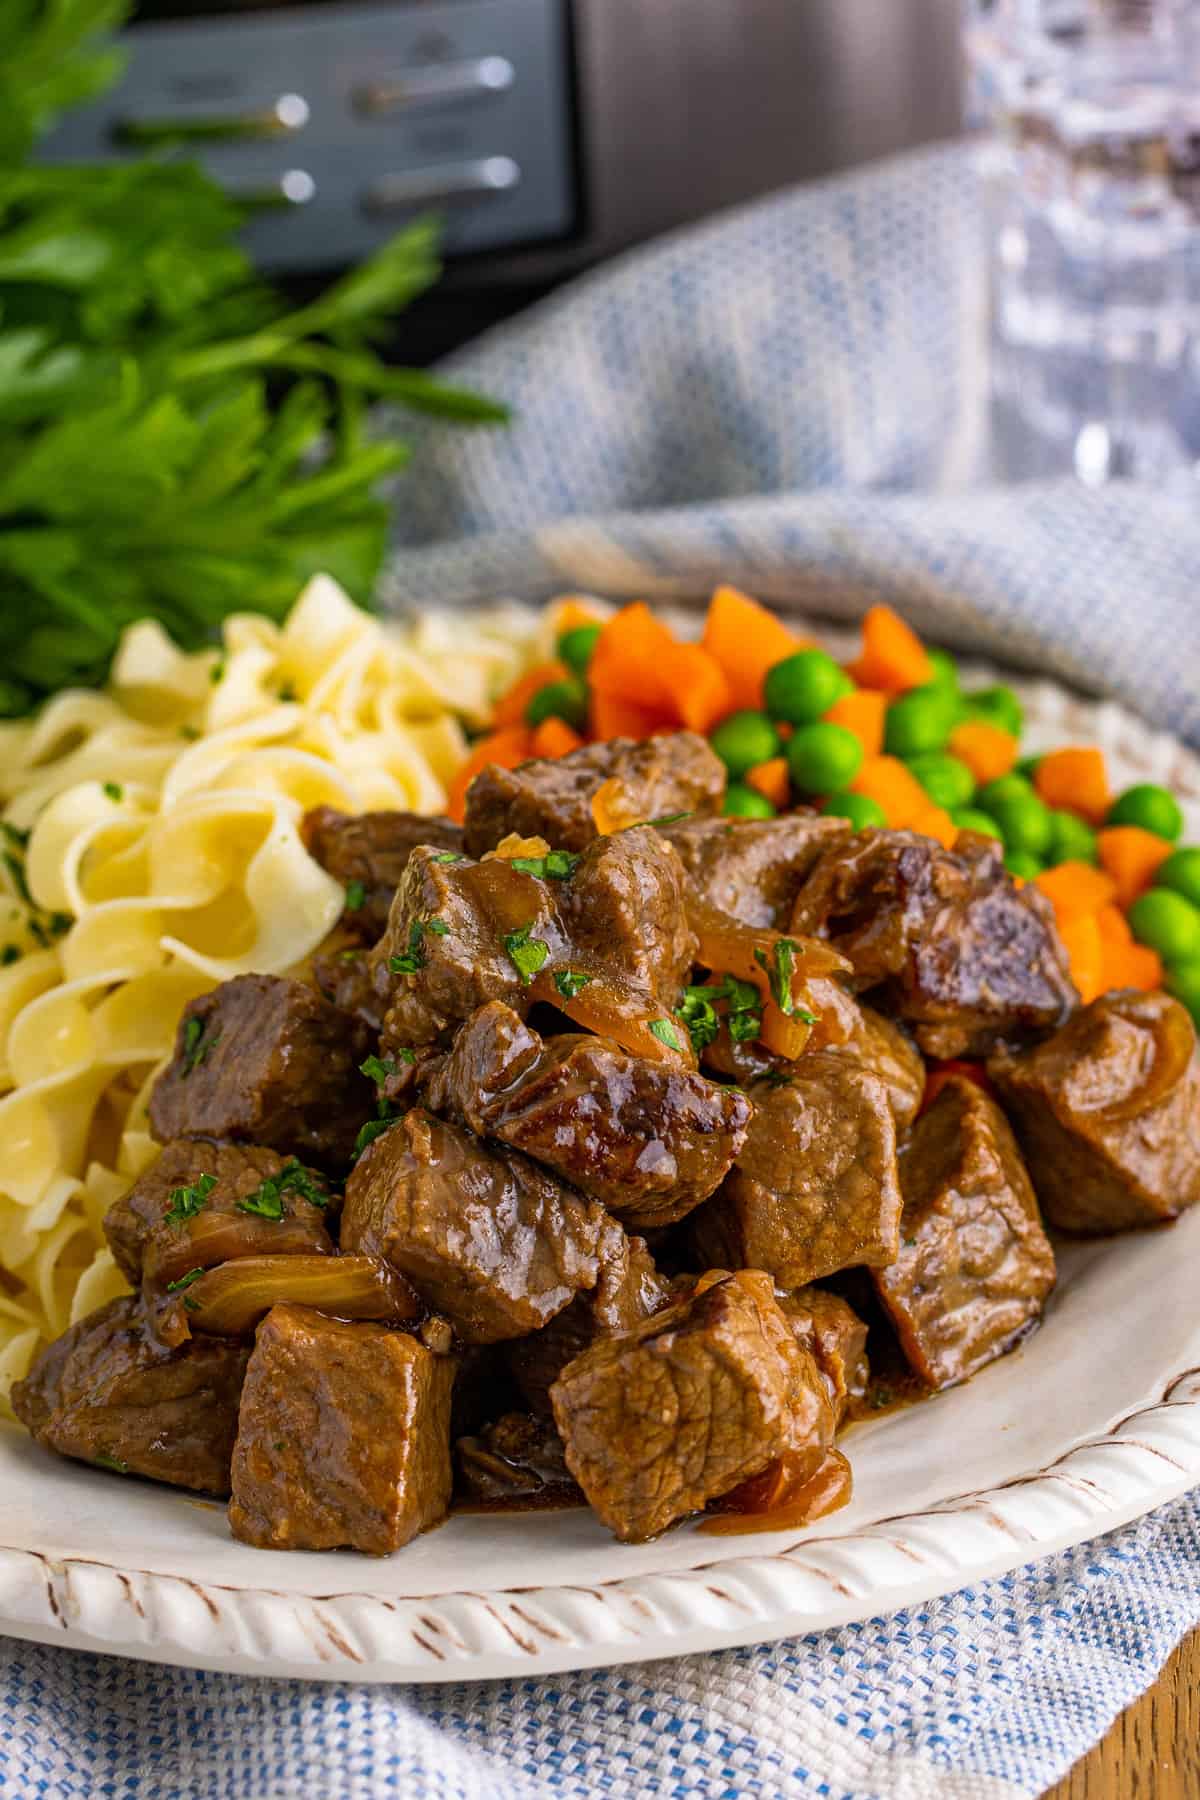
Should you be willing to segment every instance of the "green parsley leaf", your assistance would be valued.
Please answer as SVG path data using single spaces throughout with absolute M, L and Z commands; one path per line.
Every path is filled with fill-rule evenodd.
M 188 1018 L 184 1027 L 182 1068 L 181 1078 L 186 1079 L 196 1067 L 204 1063 L 215 1046 L 221 1040 L 222 1029 L 219 1025 L 209 1035 L 205 1024 L 197 1015 Z
M 323 1210 L 328 1205 L 329 1195 L 295 1159 L 291 1157 L 276 1175 L 265 1178 L 257 1188 L 236 1203 L 238 1210 L 276 1222 L 280 1222 L 285 1215 L 284 1198 L 287 1193 L 296 1193 Z
M 183 1224 L 202 1210 L 209 1195 L 216 1185 L 216 1177 L 205 1173 L 200 1175 L 194 1184 L 180 1186 L 170 1191 L 168 1205 L 163 1215 L 167 1222 L 177 1225 Z
M 358 1066 L 362 1074 L 380 1086 L 391 1076 L 397 1073 L 397 1066 L 394 1061 L 381 1059 L 376 1055 L 370 1055 Z
M 699 985 L 686 988 L 678 1011 L 691 1036 L 693 1047 L 698 1053 L 712 1043 L 718 1035 L 720 1022 L 713 1003 L 714 998 L 723 996 L 723 987 Z
M 209 677 L 210 684 L 214 686 L 219 685 L 223 679 L 226 667 L 225 660 L 222 656 L 214 664 L 210 670 Z
M 560 995 L 567 1000 L 573 999 L 594 979 L 594 975 L 567 969 L 558 971 L 553 976 L 555 986 Z
M 10 943 L 5 945 L 0 950 L 0 967 L 8 967 L 20 959 L 22 953 L 16 945 Z
M 647 823 L 654 827 L 661 827 L 686 820 L 692 816 L 691 811 L 679 811 L 650 819 Z
M 27 847 L 32 833 L 28 830 L 22 830 L 7 821 L 0 820 L 0 832 L 12 847 L 23 852 Z
M 107 1452 L 99 1452 L 92 1460 L 94 1465 L 123 1475 L 129 1473 L 129 1466 L 126 1462 Z
M 549 955 L 549 947 L 544 941 L 530 937 L 531 925 L 526 925 L 507 934 L 503 941 L 506 952 L 516 968 L 523 985 L 530 986 L 535 975 L 544 965 Z
M 167 1292 L 178 1292 L 186 1289 L 202 1277 L 206 1272 L 205 1267 L 195 1267 L 176 1280 L 167 1284 Z
M 446 851 L 434 855 L 429 859 L 432 864 L 452 864 L 466 861 L 465 857 L 459 853 Z
M 356 911 L 362 908 L 366 899 L 366 887 L 362 881 L 356 879 L 348 883 L 345 890 L 344 907 L 346 911 Z
M 115 803 L 121 803 L 124 794 L 123 786 L 113 781 L 105 781 L 102 786 L 102 790 L 106 797 Z
M 797 1012 L 797 1006 L 792 994 L 792 982 L 798 956 L 803 954 L 803 949 L 790 938 L 782 937 L 774 944 L 773 966 L 769 966 L 767 956 L 760 947 L 755 950 L 755 960 L 768 974 L 771 993 L 774 1000 L 784 1014 L 790 1016 Z M 806 1017 L 809 1023 L 815 1022 L 815 1015 L 805 1013 L 801 1008 L 799 1016 Z
M 543 879 L 565 880 L 572 875 L 580 860 L 580 855 L 560 850 L 554 850 L 539 858 L 519 857 L 510 859 L 510 867 L 520 872 Z
M 24 861 L 10 850 L 0 851 L 0 861 L 9 873 L 18 896 L 28 907 L 33 908 L 34 904 L 27 882 Z
M 421 920 L 413 920 L 410 925 L 407 951 L 388 958 L 388 969 L 394 973 L 416 973 L 424 966 L 426 958 L 423 942 L 424 924 Z
M 657 1019 L 650 1022 L 649 1029 L 652 1035 L 669 1048 L 681 1052 L 683 1047 L 679 1034 L 675 1026 L 668 1019 Z
M 748 1010 L 729 1013 L 728 1027 L 731 1040 L 735 1043 L 757 1039 L 761 1033 L 762 1025 L 761 1012 Z
M 445 921 L 435 917 L 424 921 L 424 930 L 440 937 L 448 936 L 450 928 Z
M 392 1126 L 400 1116 L 387 1101 L 380 1101 L 377 1106 L 377 1115 L 375 1119 L 367 1121 L 361 1128 L 357 1136 L 352 1154 L 352 1161 L 356 1163 L 367 1147 Z

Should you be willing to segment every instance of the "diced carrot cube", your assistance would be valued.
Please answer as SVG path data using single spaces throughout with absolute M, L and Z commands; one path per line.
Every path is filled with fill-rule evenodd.
M 885 754 L 866 759 L 850 790 L 871 798 L 882 808 L 888 825 L 894 829 L 919 828 L 918 822 L 930 809 L 929 797 L 917 779 L 900 759 Z
M 787 806 L 790 798 L 790 781 L 787 760 L 783 757 L 776 757 L 762 763 L 749 770 L 744 778 L 747 784 L 763 795 L 780 811 Z
M 1034 883 L 1051 902 L 1060 925 L 1070 918 L 1097 913 L 1113 904 L 1117 893 L 1116 884 L 1111 876 L 1104 871 L 1082 861 L 1067 861 L 1040 873 Z
M 582 746 L 584 739 L 563 719 L 551 716 L 541 722 L 533 732 L 531 744 L 532 755 L 538 758 L 557 759 Z
M 828 709 L 824 716 L 825 721 L 840 725 L 858 738 L 868 758 L 882 754 L 889 696 L 885 693 L 867 688 L 858 688 L 853 693 L 845 694 Z
M 934 669 L 924 646 L 908 624 L 888 605 L 875 605 L 864 616 L 862 653 L 856 661 L 847 666 L 858 685 L 895 695 L 933 680 Z
M 673 722 L 662 710 L 638 705 L 619 696 L 593 690 L 590 697 L 589 720 L 590 735 L 600 741 L 624 736 L 642 741 Z
M 504 768 L 514 768 L 532 755 L 531 733 L 525 726 L 511 726 L 491 733 L 475 745 L 449 785 L 447 801 L 447 813 L 460 824 L 465 816 L 465 801 L 467 790 L 475 776 L 492 763 Z
M 721 666 L 703 644 L 685 643 L 674 646 L 663 654 L 662 673 L 673 700 L 679 723 L 695 732 L 706 734 L 733 709 L 729 682 Z
M 1106 817 L 1112 802 L 1104 754 L 1097 747 L 1064 747 L 1041 756 L 1034 774 L 1034 787 L 1043 801 L 1053 808 L 1072 811 L 1095 826 L 1101 825 Z
M 957 1076 L 970 1081 L 989 1094 L 993 1093 L 992 1085 L 983 1064 L 969 1061 L 950 1060 L 937 1065 L 929 1070 L 919 1112 L 927 1111 L 949 1081 Z
M 969 768 L 977 783 L 981 785 L 1008 774 L 1017 763 L 1019 752 L 1018 740 L 1009 732 L 989 721 L 968 719 L 956 726 L 949 737 L 949 751 Z
M 1171 842 L 1141 827 L 1125 825 L 1106 828 L 1097 834 L 1097 849 L 1101 865 L 1115 881 L 1119 905 L 1127 909 L 1152 883 L 1158 869 L 1175 848 Z
M 763 704 L 763 685 L 767 672 L 778 662 L 809 645 L 810 640 L 800 638 L 766 608 L 731 586 L 721 586 L 714 592 L 707 612 L 702 642 L 723 670 L 729 685 L 732 710 L 759 709 Z
M 643 601 L 627 605 L 606 622 L 597 641 L 588 667 L 588 680 L 593 693 L 604 693 L 675 718 L 676 709 L 664 666 L 670 653 L 678 647 L 675 638 Z
M 1059 925 L 1059 933 L 1067 953 L 1072 979 L 1083 1002 L 1087 1004 L 1105 990 L 1105 965 L 1104 944 L 1095 914 L 1080 914 Z

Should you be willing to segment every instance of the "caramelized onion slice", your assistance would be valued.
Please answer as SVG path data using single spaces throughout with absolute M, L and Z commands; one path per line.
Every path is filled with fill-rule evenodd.
M 247 1336 L 274 1305 L 287 1302 L 308 1306 L 348 1319 L 404 1325 L 422 1318 L 425 1308 L 407 1281 L 380 1259 L 363 1255 L 268 1255 L 238 1258 L 211 1269 L 186 1287 L 184 1298 L 191 1330 L 217 1335 Z

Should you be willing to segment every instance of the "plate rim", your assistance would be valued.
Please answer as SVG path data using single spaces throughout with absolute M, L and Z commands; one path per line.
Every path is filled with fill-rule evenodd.
M 686 1569 L 621 1576 L 582 1586 L 493 1586 L 412 1597 L 374 1594 L 364 1585 L 307 1593 L 212 1581 L 0 1543 L 0 1632 L 27 1640 L 169 1664 L 246 1674 L 332 1680 L 426 1683 L 536 1675 L 727 1648 L 835 1627 L 937 1597 L 974 1580 L 989 1579 L 1117 1528 L 1200 1483 L 1200 1327 L 1188 1347 L 1196 1362 L 1155 1377 L 1155 1393 L 1101 1431 L 1073 1442 L 1050 1462 L 988 1488 L 952 1496 L 927 1509 L 874 1520 L 849 1534 L 797 1535 L 784 1545 L 710 1562 L 697 1535 L 697 1559 Z M 1044 677 L 1030 678 L 964 659 L 973 676 L 1007 679 L 1025 701 L 1039 737 L 1058 739 L 1063 730 L 1100 744 L 1138 775 L 1168 782 L 1194 804 L 1200 803 L 1200 757 L 1172 734 L 1153 728 L 1117 702 L 1092 700 Z

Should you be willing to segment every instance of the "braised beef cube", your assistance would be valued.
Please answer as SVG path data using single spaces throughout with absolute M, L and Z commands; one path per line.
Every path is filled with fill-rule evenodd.
M 883 1266 L 896 1257 L 901 1206 L 894 1123 L 883 1082 L 848 1058 L 815 1052 L 793 1063 L 789 1076 L 753 1083 L 749 1091 L 755 1110 L 745 1143 L 721 1189 L 688 1220 L 694 1254 L 708 1266 L 751 1267 L 769 1271 L 782 1288 L 792 1289 L 849 1266 Z
M 373 963 L 391 982 L 392 996 L 384 1027 L 382 1053 L 446 1041 L 459 1023 L 489 1001 L 500 1000 L 523 1013 L 532 1001 L 531 984 L 512 951 L 518 940 L 556 946 L 560 941 L 550 884 L 498 857 L 479 862 L 441 860 L 444 854 L 421 847 L 410 858 L 393 907 L 388 928 L 373 953 Z
M 1029 1176 L 1003 1113 L 975 1082 L 953 1076 L 917 1123 L 901 1150 L 900 1165 L 904 1201 L 899 1256 L 888 1268 L 874 1271 L 878 1292 L 897 1332 L 904 1354 L 920 1379 L 935 1390 L 962 1381 L 1011 1348 L 1037 1321 L 1055 1281 L 1055 1259 L 1044 1230 Z
M 1195 1058 L 1196 1031 L 1185 1008 L 1164 994 L 1121 991 L 1105 994 L 1077 1013 L 1057 1035 L 1030 1051 L 995 1059 L 989 1066 L 1023 1148 L 1037 1195 L 1049 1222 L 1060 1229 L 1082 1234 L 1103 1234 L 1171 1220 L 1200 1199 L 1200 1066 Z
M 412 850 L 419 845 L 431 846 L 442 852 L 462 852 L 462 829 L 447 818 L 429 817 L 402 811 L 378 811 L 352 816 L 326 805 L 308 811 L 300 829 L 309 853 L 345 888 L 347 897 L 343 923 L 367 944 L 374 943 L 386 928 L 390 906 Z
M 544 1163 L 632 1227 L 662 1226 L 682 1217 L 717 1188 L 743 1142 L 752 1107 L 745 1096 L 686 1069 L 633 1057 L 607 1038 L 567 1033 L 543 1040 L 502 1002 L 483 1007 L 460 1031 L 453 1048 L 425 1089 L 429 1106 L 460 1118 L 477 1134 L 494 1136 Z
M 160 1142 L 182 1137 L 211 1137 L 254 1142 L 334 1169 L 349 1160 L 359 1130 L 372 1110 L 372 1091 L 358 1071 L 371 1043 L 365 1025 L 337 1009 L 302 982 L 274 976 L 248 975 L 232 979 L 189 1003 L 182 1014 L 173 1059 L 155 1085 L 150 1102 L 151 1131 Z
M 523 1156 L 500 1145 L 485 1145 L 465 1131 L 415 1108 L 365 1150 L 348 1181 L 340 1236 L 343 1251 L 382 1256 L 410 1280 L 427 1304 L 450 1319 L 465 1342 L 487 1343 L 538 1330 L 568 1305 L 576 1293 L 594 1287 L 599 1275 L 598 1247 L 607 1216 L 595 1202 L 586 1200 Z
M 74 1325 L 39 1356 L 26 1380 L 16 1383 L 10 1395 L 15 1414 L 39 1442 L 63 1455 L 119 1472 L 135 1474 L 222 1497 L 228 1494 L 239 1398 L 249 1352 L 246 1346 L 218 1339 L 196 1340 L 174 1350 L 163 1345 L 149 1329 L 137 1295 L 118 1298 Z
M 996 840 L 964 833 L 952 852 L 913 832 L 866 830 L 824 853 L 798 895 L 792 918 L 792 930 L 825 936 L 853 965 L 853 982 L 881 1008 L 909 1022 L 924 1053 L 942 1059 L 987 1055 L 1001 1043 L 1045 1035 L 1057 1028 L 1078 1002 L 1050 906 L 1032 884 L 1018 890 L 1005 868 Z
M 696 956 L 698 946 L 687 920 L 685 875 L 677 854 L 660 833 L 648 826 L 617 832 L 595 841 L 583 854 L 570 879 L 562 884 L 561 910 L 564 929 L 585 970 L 600 960 L 618 968 L 631 983 L 660 996 L 665 1010 L 672 1013 Z
M 846 1300 L 833 1292 L 814 1286 L 806 1286 L 793 1292 L 777 1295 L 778 1303 L 801 1344 L 811 1352 L 828 1387 L 838 1423 L 844 1418 L 849 1401 L 863 1398 L 870 1375 L 866 1351 L 868 1327 Z
M 815 1474 L 833 1437 L 833 1417 L 828 1392 L 812 1357 L 799 1344 L 775 1302 L 766 1276 L 745 1272 L 701 1280 L 696 1292 L 619 1337 L 600 1340 L 564 1368 L 550 1394 L 569 1469 L 602 1520 L 622 1541 L 641 1542 L 735 1488 L 785 1454 L 808 1459 Z
M 581 1503 L 583 1496 L 568 1471 L 561 1441 L 550 1417 L 509 1412 L 484 1428 L 479 1435 L 464 1436 L 455 1443 L 455 1458 L 461 1492 L 476 1505 L 525 1508 Z
M 162 1290 L 195 1269 L 207 1269 L 234 1258 L 295 1253 L 330 1254 L 334 1249 L 325 1223 L 330 1194 L 322 1177 L 269 1149 L 185 1138 L 170 1143 L 105 1215 L 104 1230 L 116 1262 L 129 1281 Z
M 490 764 L 472 781 L 466 796 L 466 847 L 473 856 L 495 848 L 505 836 L 543 837 L 556 849 L 580 851 L 597 836 L 598 826 L 592 805 L 599 795 L 608 831 L 678 813 L 713 814 L 719 810 L 725 784 L 725 768 L 705 740 L 695 733 L 685 732 L 638 741 L 620 738 L 581 747 L 558 759 L 530 761 L 511 771 Z
M 690 818 L 661 827 L 680 855 L 691 886 L 700 898 L 735 920 L 750 926 L 787 929 L 797 891 L 823 852 L 848 838 L 850 828 L 844 820 L 810 811 L 799 811 L 770 820 Z
M 275 1306 L 260 1324 L 246 1374 L 233 1459 L 230 1522 L 234 1537 L 261 1548 L 318 1550 L 350 1547 L 375 1555 L 389 1554 L 444 1517 L 449 1505 L 452 1482 L 449 1435 L 454 1359 L 433 1354 L 413 1336 L 373 1323 L 343 1321 L 301 1306 Z
M 855 1060 L 884 1083 L 899 1136 L 911 1127 L 924 1097 L 927 1073 L 923 1058 L 905 1029 L 895 1021 L 865 1005 L 859 1005 L 852 1033 L 842 1045 L 828 1045 L 828 1053 L 844 1055 Z
M 312 981 L 320 995 L 339 1010 L 361 1021 L 374 1037 L 380 1033 L 392 994 L 393 981 L 384 964 L 380 965 L 370 954 L 368 947 L 339 929 L 333 933 L 313 956 L 311 963 Z
M 659 1273 L 643 1238 L 629 1237 L 613 1219 L 602 1230 L 599 1247 L 599 1275 L 595 1288 L 582 1294 L 538 1332 L 514 1341 L 508 1348 L 508 1364 L 525 1401 L 536 1413 L 549 1412 L 549 1389 L 565 1365 L 599 1338 L 624 1334 L 665 1305 L 671 1295 L 670 1284 Z

